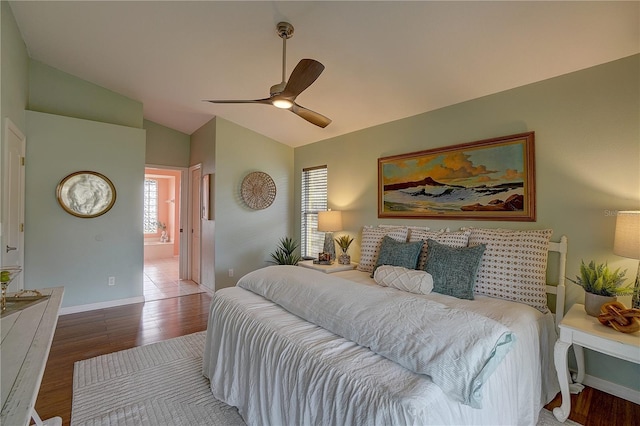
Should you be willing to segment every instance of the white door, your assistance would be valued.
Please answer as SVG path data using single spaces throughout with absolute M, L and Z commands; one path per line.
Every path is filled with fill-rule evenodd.
M 190 244 L 190 279 L 196 283 L 200 283 L 200 270 L 201 236 L 201 210 L 202 206 L 201 201 L 201 170 L 200 165 L 190 169 L 191 174 L 190 209 L 190 232 L 189 236 Z
M 24 161 L 26 142 L 24 135 L 10 120 L 6 118 L 5 131 L 5 148 L 2 180 L 3 184 L 3 220 L 1 234 L 1 265 L 19 265 L 24 266 L 24 186 Z M 23 274 L 19 275 L 10 285 L 8 291 L 23 290 Z

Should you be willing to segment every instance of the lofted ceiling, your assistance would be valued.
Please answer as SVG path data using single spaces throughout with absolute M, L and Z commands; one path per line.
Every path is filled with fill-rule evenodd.
M 640 2 L 473 1 L 469 2 L 445 1 L 134 1 L 9 1 L 31 58 L 141 102 L 145 118 L 189 135 L 216 115 L 293 147 L 333 137 L 640 53 Z M 301 58 L 314 58 L 327 67 L 315 83 L 298 97 L 296 103 L 329 117 L 334 121 L 323 130 L 287 111 L 259 104 L 218 105 L 201 101 L 205 99 L 252 99 L 269 97 L 269 88 L 282 80 L 282 41 L 276 33 L 276 23 L 288 20 L 296 29 L 287 43 L 287 77 Z

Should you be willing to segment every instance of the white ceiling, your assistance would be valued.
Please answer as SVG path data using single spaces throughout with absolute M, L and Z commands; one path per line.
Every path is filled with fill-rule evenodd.
M 640 52 L 640 2 L 539 2 L 315 1 L 220 1 L 59 2 L 11 1 L 10 3 L 31 58 L 144 103 L 144 118 L 188 134 L 192 133 L 216 115 L 291 146 L 299 146 L 549 78 L 635 54 Z M 281 81 L 282 43 L 275 30 L 278 21 L 288 21 L 296 28 L 293 37 L 287 43 L 287 76 L 301 58 L 314 58 L 327 67 L 317 81 L 297 98 L 298 104 L 332 118 L 333 123 L 323 130 L 289 112 L 266 105 L 214 105 L 201 99 L 252 99 L 268 97 L 269 87 Z

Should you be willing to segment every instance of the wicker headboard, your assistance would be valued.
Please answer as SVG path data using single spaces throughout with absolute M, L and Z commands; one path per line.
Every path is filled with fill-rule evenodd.
M 559 256 L 557 268 L 557 283 L 552 284 L 547 284 L 547 293 L 556 295 L 555 312 L 555 322 L 557 326 L 562 319 L 564 315 L 565 291 L 566 258 L 567 252 L 567 237 L 562 235 L 559 242 L 550 242 L 549 247 L 549 252 L 557 252 Z

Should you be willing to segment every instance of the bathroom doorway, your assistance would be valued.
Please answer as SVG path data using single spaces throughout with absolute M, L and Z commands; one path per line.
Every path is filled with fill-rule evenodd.
M 170 168 L 147 166 L 145 170 L 144 191 L 144 296 L 146 301 L 163 299 L 202 292 L 203 290 L 193 281 L 180 279 L 185 276 L 182 271 L 181 263 L 186 255 L 183 251 L 184 243 L 181 239 L 183 226 L 182 221 L 184 217 L 182 206 L 185 202 L 184 197 L 183 182 L 186 171 L 181 168 Z

